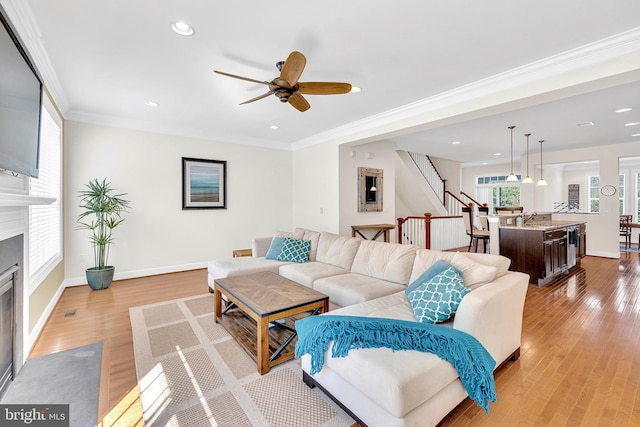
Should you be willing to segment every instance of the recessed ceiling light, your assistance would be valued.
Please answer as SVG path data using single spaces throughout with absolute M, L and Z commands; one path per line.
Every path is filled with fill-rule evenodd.
M 624 125 L 628 127 L 631 126 L 635 126 L 640 124 L 640 122 L 633 122 L 629 123 L 627 123 Z
M 188 24 L 183 22 L 175 22 L 171 24 L 171 27 L 173 31 L 180 35 L 186 36 L 190 36 L 194 34 L 195 32 L 194 28 Z
M 615 111 L 616 113 L 620 113 L 627 112 L 632 110 L 632 108 L 625 107 L 627 108 L 622 108 Z
M 453 141 L 452 144 L 453 145 L 457 145 L 461 143 L 462 142 L 455 140 L 457 141 Z
M 501 153 L 497 152 L 499 153 L 494 153 L 493 155 L 495 156 L 499 156 L 503 154 Z
M 361 88 L 356 86 L 352 86 L 352 88 L 350 92 L 353 93 L 357 93 L 361 91 L 362 90 Z
M 636 133 L 638 134 L 633 134 L 630 136 L 635 137 L 639 137 L 640 135 L 640 133 Z
M 152 101 L 149 101 L 145 102 L 145 104 L 146 106 L 154 108 L 159 106 L 159 103 Z
M 277 125 L 272 125 L 271 124 L 270 129 L 276 130 L 279 129 L 279 126 Z
M 577 126 L 582 127 L 588 127 L 595 126 L 595 123 L 591 121 L 584 121 L 586 122 L 577 123 Z

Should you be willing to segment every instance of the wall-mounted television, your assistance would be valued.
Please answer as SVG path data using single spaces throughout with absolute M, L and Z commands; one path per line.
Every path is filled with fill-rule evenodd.
M 39 167 L 40 122 L 41 117 L 42 81 L 11 25 L 4 10 L 0 7 L 0 67 L 0 170 L 9 171 L 14 173 L 37 178 Z

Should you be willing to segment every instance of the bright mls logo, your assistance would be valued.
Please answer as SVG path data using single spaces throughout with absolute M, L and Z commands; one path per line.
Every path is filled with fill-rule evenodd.
M 6 405 L 0 405 L 0 425 L 8 427 L 19 426 L 69 427 L 69 404 L 35 405 L 8 404 Z

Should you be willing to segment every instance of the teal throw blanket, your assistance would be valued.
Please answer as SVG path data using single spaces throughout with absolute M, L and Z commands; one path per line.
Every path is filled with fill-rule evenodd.
M 311 357 L 311 376 L 321 371 L 324 364 L 324 354 L 328 349 L 329 343 L 333 341 L 331 357 L 345 357 L 351 349 L 388 347 L 393 350 L 413 350 L 432 353 L 451 363 L 456 370 L 469 396 L 489 414 L 489 401 L 496 403 L 496 394 L 493 373 L 496 363 L 494 359 L 476 338 L 464 332 L 439 325 L 385 318 L 329 315 L 307 317 L 297 321 L 295 325 L 299 337 L 295 349 L 296 358 L 308 353 Z

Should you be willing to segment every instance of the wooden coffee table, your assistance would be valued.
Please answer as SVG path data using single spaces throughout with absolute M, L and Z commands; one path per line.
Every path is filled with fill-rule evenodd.
M 328 296 L 271 272 L 262 272 L 253 274 L 218 279 L 214 280 L 214 306 L 216 323 L 222 324 L 225 328 L 257 363 L 259 374 L 266 374 L 271 367 L 294 358 L 294 350 L 286 347 L 296 339 L 297 334 L 290 320 L 290 325 L 276 321 L 292 317 L 300 318 L 302 314 L 308 312 L 313 315 L 328 311 Z M 226 307 L 222 308 L 222 294 L 228 301 Z M 247 317 L 255 321 L 247 323 Z

